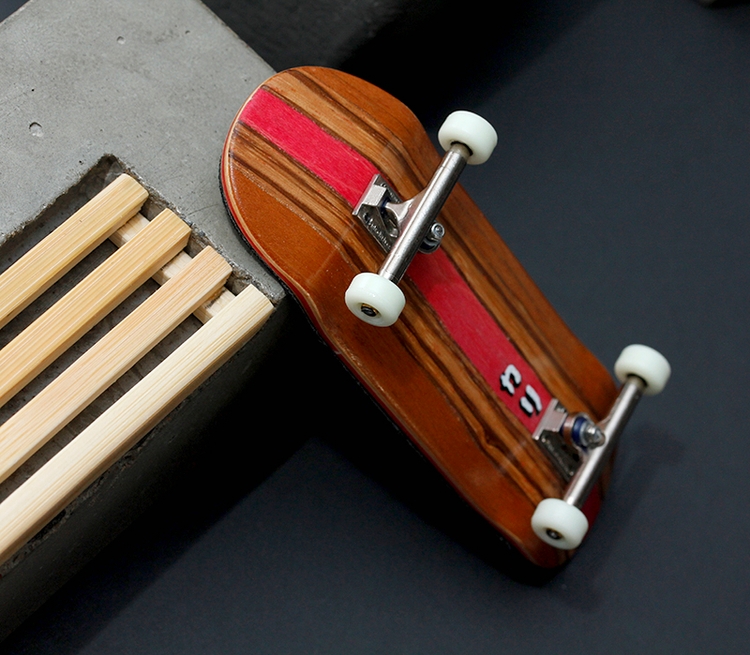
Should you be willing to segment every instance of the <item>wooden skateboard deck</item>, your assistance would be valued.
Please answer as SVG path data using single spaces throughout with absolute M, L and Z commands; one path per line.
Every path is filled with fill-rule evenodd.
M 249 244 L 298 298 L 319 333 L 385 410 L 465 499 L 533 563 L 555 567 L 570 556 L 540 541 L 529 522 L 540 500 L 563 495 L 567 483 L 532 437 L 549 402 L 556 397 L 569 411 L 586 412 L 597 422 L 606 415 L 618 394 L 608 372 L 569 330 L 461 186 L 454 188 L 439 217 L 447 233 L 435 254 L 418 254 L 400 284 L 407 302 L 399 320 L 389 328 L 374 327 L 357 319 L 344 304 L 344 293 L 356 273 L 378 270 L 384 254 L 351 211 L 377 172 L 404 198 L 411 198 L 423 189 L 441 160 L 419 122 L 405 106 L 380 89 L 344 73 L 320 68 L 300 68 L 275 75 L 258 88 L 238 113 L 227 138 L 221 166 L 222 187 L 231 216 Z M 591 522 L 597 512 L 603 487 L 599 482 L 582 509 Z

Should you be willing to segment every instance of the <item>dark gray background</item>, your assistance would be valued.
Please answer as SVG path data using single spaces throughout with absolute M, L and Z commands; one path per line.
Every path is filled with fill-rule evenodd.
M 535 575 L 509 556 L 401 439 L 299 320 L 255 386 L 212 429 L 190 477 L 175 481 L 173 492 L 116 541 L 4 644 L 8 653 L 740 653 L 748 649 L 750 599 L 750 462 L 744 418 L 748 397 L 748 321 L 750 173 L 750 6 L 706 9 L 689 0 L 530 0 L 494 19 L 468 2 L 440 4 L 419 29 L 391 24 L 336 63 L 388 87 L 415 109 L 433 134 L 451 108 L 472 108 L 493 121 L 500 135 L 497 152 L 487 165 L 466 171 L 463 182 L 572 329 L 609 366 L 626 343 L 643 341 L 660 349 L 672 361 L 674 376 L 664 395 L 643 402 L 624 437 L 609 499 L 591 535 L 573 562 L 553 576 Z M 271 416 L 275 430 L 250 431 L 260 412 Z M 273 48 L 261 54 L 276 67 Z

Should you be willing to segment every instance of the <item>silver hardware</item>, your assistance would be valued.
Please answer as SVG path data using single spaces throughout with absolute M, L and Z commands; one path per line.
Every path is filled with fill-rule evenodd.
M 575 414 L 567 417 L 561 430 L 562 434 L 584 450 L 597 447 L 603 445 L 605 441 L 605 436 L 602 430 L 585 414 Z
M 566 482 L 570 481 L 580 466 L 582 457 L 578 449 L 571 443 L 567 442 L 562 432 L 565 421 L 568 417 L 567 411 L 556 399 L 552 399 L 533 434 L 533 438 L 540 446 Z
M 597 425 L 586 414 L 570 414 L 555 398 L 550 402 L 532 437 L 544 451 L 568 485 L 562 500 L 580 508 L 596 481 L 614 448 L 642 393 L 645 383 L 637 376 L 629 376 L 608 415 Z
M 434 222 L 431 226 L 419 249 L 422 253 L 433 253 L 439 246 L 445 233 L 445 228 L 440 222 Z
M 445 154 L 439 166 L 425 189 L 409 200 L 402 202 L 397 195 L 380 176 L 375 176 L 353 211 L 386 254 L 386 258 L 377 273 L 395 283 L 399 282 L 417 252 L 434 252 L 439 246 L 445 230 L 436 220 L 439 213 L 464 168 L 471 153 L 467 147 L 460 143 L 454 143 Z
M 354 209 L 353 214 L 357 216 L 367 230 L 385 253 L 388 253 L 401 230 L 401 227 L 396 216 L 386 208 L 401 203 L 400 198 L 380 175 L 375 175 L 370 184 Z
M 568 503 L 580 508 L 590 492 L 614 449 L 621 434 L 641 396 L 646 383 L 637 376 L 629 376 L 625 382 L 608 416 L 599 423 L 599 427 L 604 434 L 605 440 L 603 445 L 589 451 L 586 460 L 570 481 L 563 498 Z
M 570 414 L 557 399 L 552 399 L 544 413 L 532 437 L 542 448 L 565 481 L 569 483 L 584 461 L 589 450 L 601 446 L 605 440 L 604 432 L 584 413 Z

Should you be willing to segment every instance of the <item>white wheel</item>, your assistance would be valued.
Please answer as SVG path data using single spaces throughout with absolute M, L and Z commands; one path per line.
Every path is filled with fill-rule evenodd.
M 355 276 L 345 294 L 345 302 L 354 315 L 369 324 L 381 327 L 387 327 L 396 322 L 405 305 L 405 296 L 399 287 L 391 281 L 374 273 L 366 272 Z
M 547 498 L 540 502 L 532 517 L 531 524 L 536 535 L 546 543 L 554 547 L 564 550 L 570 550 L 578 547 L 586 534 L 589 526 L 587 518 L 580 509 L 560 499 L 554 498 Z
M 616 361 L 614 368 L 616 376 L 621 382 L 625 382 L 629 375 L 635 375 L 643 379 L 646 384 L 643 395 L 656 395 L 663 390 L 671 374 L 671 368 L 666 358 L 657 351 L 645 345 L 634 344 L 626 347 Z
M 497 134 L 491 124 L 483 118 L 471 112 L 460 110 L 450 114 L 443 123 L 438 134 L 438 139 L 444 150 L 448 150 L 452 144 L 457 142 L 466 145 L 472 153 L 466 162 L 473 165 L 485 163 L 489 158 L 497 144 Z

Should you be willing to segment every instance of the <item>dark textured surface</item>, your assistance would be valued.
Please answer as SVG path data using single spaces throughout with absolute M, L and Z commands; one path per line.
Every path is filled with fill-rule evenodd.
M 744 652 L 750 633 L 749 514 L 750 464 L 743 423 L 748 387 L 748 227 L 750 176 L 750 6 L 708 10 L 689 0 L 583 0 L 530 2 L 493 37 L 477 18 L 483 40 L 474 52 L 465 41 L 454 68 L 426 84 L 406 85 L 406 80 L 430 80 L 430 74 L 408 66 L 385 81 L 416 106 L 431 129 L 455 105 L 483 112 L 497 126 L 501 145 L 488 165 L 465 172 L 466 186 L 570 325 L 604 362 L 612 363 L 623 345 L 638 340 L 660 348 L 673 364 L 674 378 L 663 395 L 643 402 L 623 439 L 610 498 L 587 543 L 571 564 L 549 580 L 520 581 L 507 558 L 492 559 L 488 537 L 365 400 L 311 336 L 301 331 L 268 369 L 263 389 L 250 390 L 214 429 L 215 438 L 188 480 L 175 481 L 174 493 L 112 545 L 4 645 L 9 653 L 669 653 Z M 250 407 L 271 413 L 278 430 L 275 441 L 257 443 L 241 417 Z M 431 26 L 437 49 L 451 25 Z M 347 67 L 372 72 L 371 62 L 361 58 Z M 231 457 L 211 455 L 223 446 Z
M 6 17 L 12 13 L 23 4 L 24 4 L 22 0 L 0 0 L 0 20 L 4 20 Z
M 344 2 L 336 0 L 205 0 L 206 4 L 229 26 L 277 71 L 304 63 L 308 65 L 338 66 L 364 45 L 370 42 L 382 32 L 396 28 L 401 34 L 408 34 L 417 29 L 421 22 L 441 8 L 452 3 L 448 0 L 353 0 Z

